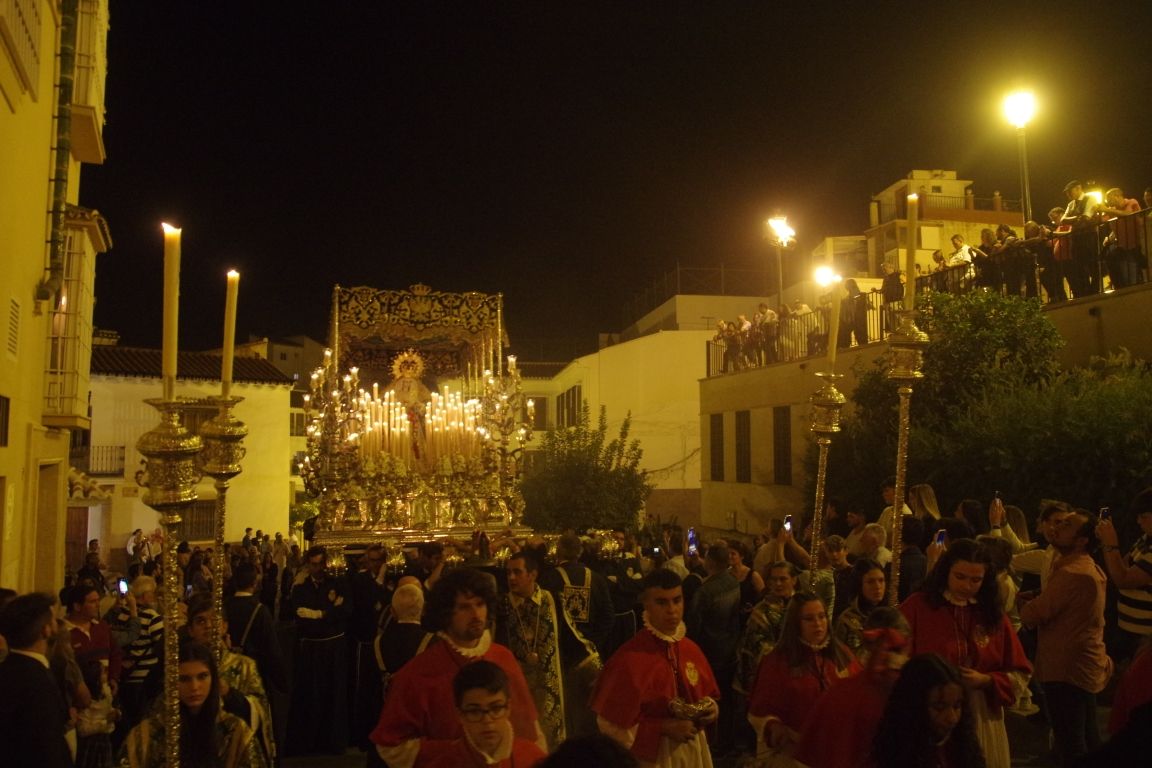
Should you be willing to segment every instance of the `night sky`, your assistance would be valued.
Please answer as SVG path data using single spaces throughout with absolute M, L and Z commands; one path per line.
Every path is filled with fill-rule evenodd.
M 771 263 L 763 222 L 776 211 L 787 213 L 805 254 L 825 236 L 863 233 L 870 197 L 913 169 L 951 169 L 976 182 L 976 196 L 1020 198 L 1016 136 L 999 111 L 1003 94 L 1021 85 L 1035 89 L 1041 109 L 1027 131 L 1034 213 L 1063 202 L 1062 186 L 1073 177 L 1119 187 L 1136 199 L 1152 181 L 1150 4 L 1033 2 L 794 2 L 428 2 L 424 0 L 230 3 L 112 0 L 104 166 L 84 166 L 81 201 L 109 219 L 115 248 L 98 260 L 96 326 L 119 331 L 124 345 L 160 345 L 162 220 L 184 226 L 180 345 L 193 350 L 219 346 L 226 269 L 242 271 L 238 336 L 325 335 L 333 284 L 402 289 L 421 281 L 436 290 L 502 292 L 513 351 L 538 360 L 542 350 L 594 350 L 597 331 L 620 331 L 622 303 L 673 266 L 765 267 Z

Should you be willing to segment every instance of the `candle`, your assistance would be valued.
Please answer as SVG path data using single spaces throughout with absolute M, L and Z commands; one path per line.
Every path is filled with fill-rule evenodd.
M 839 330 L 842 298 L 838 295 L 841 293 L 839 279 L 831 283 L 831 317 L 829 327 L 829 332 L 827 358 L 829 370 L 834 373 L 836 361 L 838 342 L 837 344 Z
M 915 310 L 916 276 L 915 266 L 916 262 L 916 250 L 918 238 L 918 195 L 914 193 L 907 196 L 907 206 L 908 210 L 907 231 L 908 236 L 907 245 L 905 300 L 904 305 L 907 310 Z
M 164 233 L 163 306 L 162 337 L 162 372 L 163 396 L 165 400 L 173 400 L 177 370 L 179 295 L 179 278 L 181 251 L 181 229 L 166 224 L 162 225 Z
M 222 396 L 225 398 L 229 397 L 232 382 L 235 351 L 235 332 L 237 309 L 239 274 L 236 270 L 230 270 L 227 274 L 227 280 L 222 361 Z

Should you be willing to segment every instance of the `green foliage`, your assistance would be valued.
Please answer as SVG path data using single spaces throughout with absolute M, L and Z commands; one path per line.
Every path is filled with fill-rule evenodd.
M 1007 500 L 1031 512 L 1042 498 L 1058 498 L 1092 510 L 1101 504 L 1120 508 L 1152 479 L 1152 374 L 1125 353 L 1105 360 L 1096 360 L 1089 368 L 1066 372 L 1046 384 L 1033 384 L 1005 379 L 994 384 L 987 393 L 953 421 L 947 434 L 917 430 L 917 465 L 923 468 L 928 482 L 964 497 L 985 498 L 998 488 Z
M 521 489 L 526 504 L 524 523 L 539 530 L 553 531 L 590 528 L 635 527 L 637 515 L 653 488 L 645 472 L 639 468 L 642 451 L 637 440 L 629 441 L 630 415 L 624 420 L 616 437 L 608 441 L 606 409 L 601 408 L 597 426 L 592 428 L 587 403 L 582 406 L 578 423 L 572 427 L 550 430 L 544 438 L 542 449 L 533 459 L 522 480 Z
M 981 292 L 962 296 L 933 294 L 920 324 L 932 337 L 924 356 L 924 378 L 913 386 L 907 482 L 933 484 L 945 514 L 962 498 L 989 499 L 995 490 L 1031 514 L 1041 498 L 1058 498 L 1090 508 L 1102 503 L 1118 507 L 1152 480 L 1152 388 L 1148 369 L 1125 354 L 1094 362 L 1089 368 L 1061 373 L 1055 355 L 1063 342 L 1035 303 Z M 834 438 L 829 455 L 829 493 L 866 512 L 880 507 L 879 483 L 895 471 L 899 403 L 895 383 L 886 378 L 887 365 L 883 359 L 862 374 L 841 434 Z
M 917 384 L 913 400 L 914 416 L 947 419 L 962 412 L 990 386 L 1006 376 L 1021 384 L 1048 382 L 1059 370 L 1056 354 L 1063 345 L 1063 339 L 1043 314 L 1038 300 L 1023 300 L 980 291 L 961 295 L 934 293 L 928 295 L 921 328 L 933 339 L 924 356 L 924 381 Z
M 319 514 L 320 510 L 319 505 L 317 501 L 303 501 L 290 506 L 289 515 L 289 525 L 294 528 L 302 525 L 307 520 Z

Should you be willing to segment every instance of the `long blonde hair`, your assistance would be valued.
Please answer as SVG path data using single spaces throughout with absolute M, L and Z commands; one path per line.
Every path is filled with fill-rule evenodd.
M 929 484 L 919 484 L 909 487 L 907 495 L 907 503 L 913 514 L 923 520 L 929 519 L 938 520 L 941 515 L 934 490 Z

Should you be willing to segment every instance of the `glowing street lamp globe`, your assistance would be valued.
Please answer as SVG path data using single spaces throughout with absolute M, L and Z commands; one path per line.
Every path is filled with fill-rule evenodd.
M 1008 121 L 1017 128 L 1024 128 L 1034 115 L 1036 107 L 1034 95 L 1028 91 L 1017 91 L 1007 95 L 1004 100 L 1003 105 L 1004 114 Z
M 795 231 L 787 222 L 787 218 L 783 216 L 778 216 L 769 219 L 767 223 L 774 233 L 776 241 L 782 246 L 787 246 L 795 235 Z

